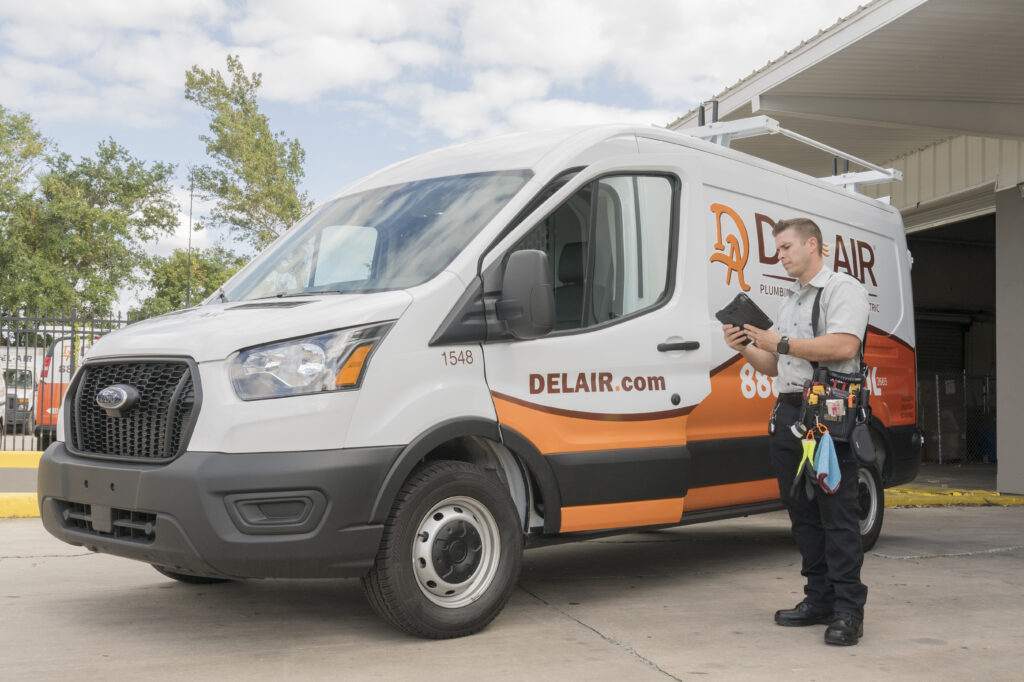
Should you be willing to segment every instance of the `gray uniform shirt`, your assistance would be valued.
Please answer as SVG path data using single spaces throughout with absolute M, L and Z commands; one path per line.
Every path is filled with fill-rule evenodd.
M 862 284 L 854 278 L 844 273 L 837 273 L 824 266 L 806 285 L 800 285 L 798 280 L 790 288 L 790 293 L 781 305 L 777 321 L 772 328 L 780 334 L 791 338 L 814 338 L 812 323 L 813 304 L 818 289 L 823 289 L 819 305 L 818 336 L 837 333 L 848 333 L 862 340 L 867 326 L 869 311 L 868 295 Z M 788 355 L 778 355 L 778 375 L 774 380 L 779 392 L 798 392 L 803 390 L 804 382 L 811 379 L 813 370 L 809 361 Z M 859 369 L 860 355 L 854 359 L 840 362 L 818 363 L 838 373 L 856 373 Z

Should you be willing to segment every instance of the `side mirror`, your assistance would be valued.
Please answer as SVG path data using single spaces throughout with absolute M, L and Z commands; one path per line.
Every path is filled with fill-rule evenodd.
M 555 323 L 555 308 L 552 279 L 547 254 L 538 250 L 522 250 L 511 254 L 505 268 L 501 296 L 496 305 L 497 318 L 505 322 L 510 333 L 517 339 L 530 339 L 542 337 L 553 330 Z

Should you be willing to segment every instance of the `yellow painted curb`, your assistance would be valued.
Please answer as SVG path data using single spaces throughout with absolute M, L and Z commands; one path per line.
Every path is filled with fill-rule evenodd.
M 36 493 L 0 493 L 0 518 L 18 518 L 39 517 L 39 509 L 37 497 Z
M 902 506 L 1001 506 L 1024 505 L 1024 495 L 1013 495 L 984 490 L 975 490 L 953 489 L 930 486 L 916 486 L 907 488 L 893 488 L 885 491 L 885 507 Z
M 37 468 L 43 451 L 0 451 L 0 469 L 5 468 Z
M 7 492 L 0 494 L 0 518 L 16 518 L 39 517 L 39 511 L 37 495 L 35 492 Z M 43 451 L 0 451 L 0 469 L 37 469 Z

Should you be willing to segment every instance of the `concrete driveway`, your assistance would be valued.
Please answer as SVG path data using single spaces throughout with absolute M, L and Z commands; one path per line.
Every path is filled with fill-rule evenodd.
M 824 627 L 780 628 L 771 623 L 773 610 L 794 605 L 801 597 L 797 558 L 783 513 L 527 551 L 521 583 L 504 612 L 483 632 L 467 639 L 438 642 L 415 640 L 393 630 L 373 615 L 356 581 L 258 581 L 191 587 L 165 579 L 148 566 L 63 545 L 44 532 L 38 519 L 0 519 L 0 655 L 6 680 L 96 679 L 323 680 L 827 680 L 842 679 L 1019 680 L 1024 669 L 1024 507 L 903 508 L 887 509 L 882 538 L 867 559 L 863 576 L 870 589 L 864 639 L 857 647 L 837 648 L 822 644 Z

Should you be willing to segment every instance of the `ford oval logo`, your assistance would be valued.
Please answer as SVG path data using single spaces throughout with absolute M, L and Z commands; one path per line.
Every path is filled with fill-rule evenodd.
M 118 386 L 111 386 L 100 391 L 96 397 L 96 402 L 101 408 L 108 409 L 118 409 L 124 406 L 128 400 L 128 393 L 122 388 Z
M 119 417 L 136 403 L 139 397 L 139 393 L 134 387 L 124 384 L 119 384 L 104 388 L 96 395 L 96 403 L 111 416 Z

